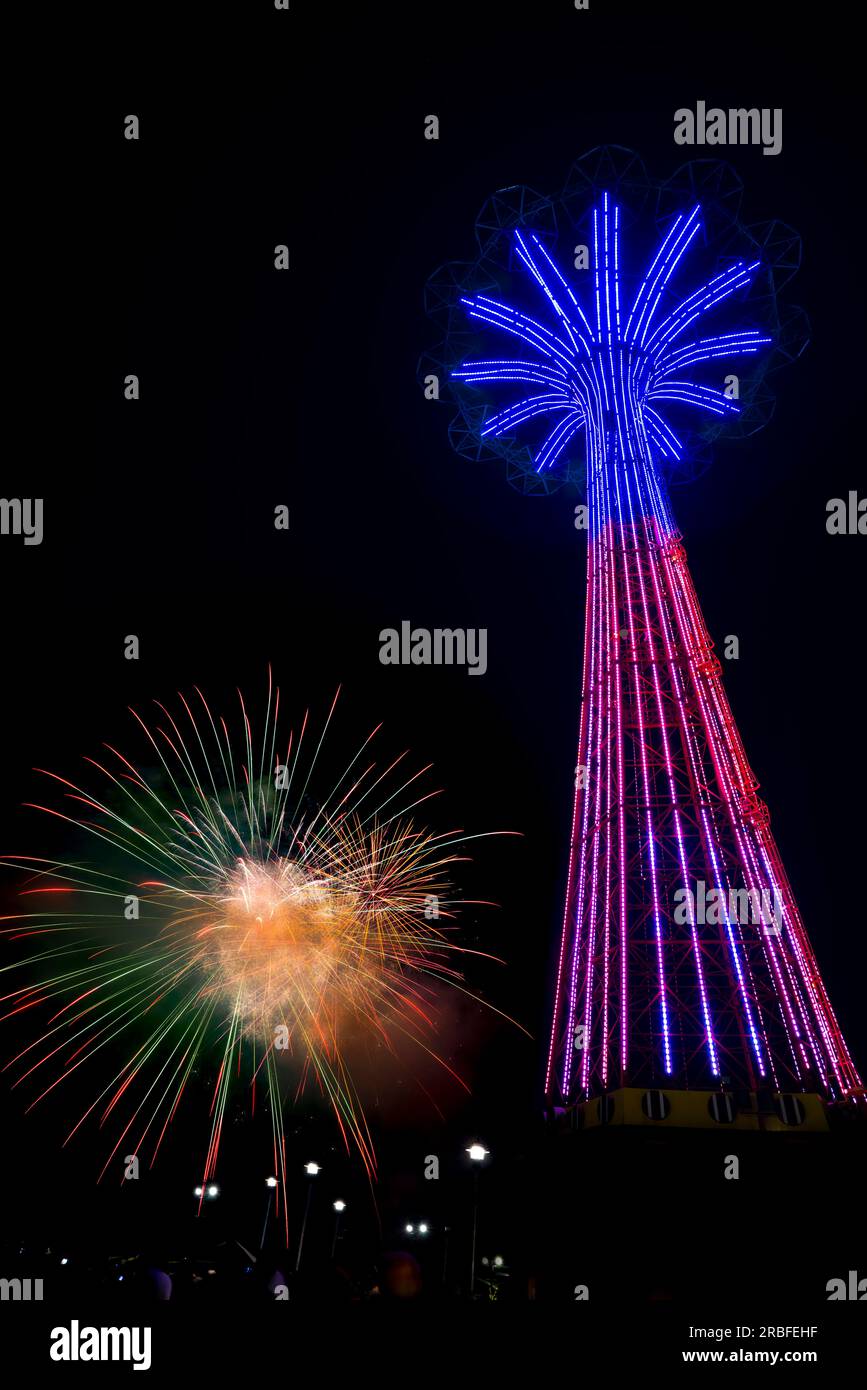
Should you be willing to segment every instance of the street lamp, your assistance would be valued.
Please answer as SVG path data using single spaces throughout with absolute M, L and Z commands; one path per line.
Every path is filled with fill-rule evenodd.
M 430 1231 L 430 1225 L 426 1222 L 422 1222 L 417 1224 L 409 1223 L 405 1225 L 405 1232 L 409 1235 L 416 1235 L 420 1237 L 426 1236 Z
M 489 1155 L 489 1151 L 480 1142 L 473 1142 L 467 1147 L 466 1151 L 473 1165 L 473 1221 L 472 1234 L 470 1296 L 474 1295 L 476 1272 L 476 1249 L 479 1199 L 479 1167 Z
M 333 1201 L 333 1208 L 336 1214 L 335 1219 L 334 1232 L 331 1251 L 331 1259 L 335 1256 L 342 1214 L 346 1208 L 346 1202 L 340 1199 Z
M 260 1241 L 260 1253 L 263 1250 L 266 1236 L 267 1228 L 274 1196 L 274 1192 L 278 1184 L 278 1179 L 272 1175 L 267 1177 L 265 1181 L 268 1192 L 261 1236 Z
M 310 1180 L 308 1188 L 296 1259 L 295 1273 L 299 1272 L 307 1223 L 312 1197 L 314 1180 L 321 1170 L 320 1164 L 310 1161 L 303 1166 Z

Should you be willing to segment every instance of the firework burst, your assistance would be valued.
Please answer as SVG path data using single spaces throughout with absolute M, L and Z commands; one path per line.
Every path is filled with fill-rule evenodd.
M 43 1028 L 4 1068 L 38 1089 L 29 1109 L 94 1060 L 108 1067 L 109 1078 L 67 1135 L 65 1143 L 90 1119 L 119 1130 L 99 1177 L 131 1152 L 154 1161 L 191 1077 L 209 1064 L 214 1068 L 210 1137 L 204 1161 L 203 1186 L 215 1175 L 227 1102 L 234 1086 L 246 1085 L 255 1110 L 257 1086 L 265 1088 L 285 1217 L 286 1148 L 282 1116 L 286 1098 L 313 1084 L 332 1107 L 347 1147 L 355 1146 L 373 1178 L 376 1156 L 344 1051 L 347 1034 L 366 1036 L 390 1049 L 403 1036 L 436 1057 L 436 995 L 442 983 L 464 991 L 450 920 L 454 903 L 448 875 L 468 837 L 456 831 L 435 836 L 415 824 L 410 814 L 437 792 L 419 789 L 426 767 L 408 775 L 402 753 L 381 770 L 372 754 L 373 730 L 322 800 L 312 800 L 320 753 L 338 699 L 336 695 L 317 740 L 306 713 L 299 731 L 281 742 L 279 693 L 270 678 L 262 736 L 256 742 L 241 693 L 238 743 L 198 690 L 191 701 L 180 695 L 177 716 L 160 703 L 153 727 L 132 711 L 149 750 L 147 771 L 107 744 L 103 760 L 86 759 L 100 793 L 48 772 L 68 808 L 37 806 L 98 840 L 102 866 L 8 855 L 3 863 L 30 871 L 20 894 L 28 909 L 6 916 L 3 936 L 28 945 L 2 972 L 25 971 L 28 981 L 2 995 L 6 1018 L 34 1010 Z

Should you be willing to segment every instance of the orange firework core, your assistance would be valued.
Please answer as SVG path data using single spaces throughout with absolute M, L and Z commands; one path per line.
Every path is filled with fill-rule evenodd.
M 203 944 L 204 964 L 213 986 L 223 995 L 249 1030 L 270 1032 L 278 1025 L 309 1026 L 325 1007 L 347 1000 L 354 990 L 360 958 L 356 897 L 289 859 L 260 864 L 244 858 L 237 863 L 217 897 L 219 913 Z

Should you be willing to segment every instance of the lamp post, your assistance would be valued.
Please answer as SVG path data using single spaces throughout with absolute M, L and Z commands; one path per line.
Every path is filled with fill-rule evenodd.
M 476 1251 L 479 1197 L 479 1178 L 480 1166 L 488 1156 L 489 1152 L 482 1144 L 475 1142 L 469 1145 L 466 1151 L 473 1165 L 473 1214 L 471 1256 L 470 1296 L 474 1296 L 476 1273 Z
M 321 1170 L 320 1166 L 314 1162 L 308 1162 L 304 1167 L 309 1179 L 307 1195 L 296 1259 L 295 1272 L 298 1273 L 300 1266 L 307 1223 L 313 1191 L 313 1183 L 315 1178 Z
M 449 1245 L 450 1227 L 446 1225 L 443 1229 L 443 1251 L 442 1282 L 443 1288 L 447 1287 L 448 1254 L 449 1252 Z
M 333 1261 L 335 1255 L 339 1233 L 342 1214 L 346 1208 L 346 1204 L 344 1200 L 339 1199 L 334 1201 L 333 1208 L 336 1214 L 335 1218 L 334 1231 L 331 1250 L 331 1257 Z
M 274 1192 L 277 1186 L 277 1178 L 273 1176 L 269 1176 L 265 1181 L 268 1190 L 268 1194 L 260 1242 L 260 1252 L 263 1250 L 265 1241 L 268 1222 L 274 1197 Z

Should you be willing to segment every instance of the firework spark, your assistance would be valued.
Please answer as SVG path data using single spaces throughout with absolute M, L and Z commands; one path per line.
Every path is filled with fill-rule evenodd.
M 109 1065 L 125 1043 L 126 1057 L 67 1135 L 65 1143 L 93 1116 L 120 1129 L 99 1177 L 122 1155 L 149 1153 L 152 1165 L 192 1075 L 211 1058 L 216 1073 L 202 1187 L 215 1173 L 227 1103 L 246 1058 L 253 1108 L 258 1081 L 267 1096 L 285 1222 L 286 1149 L 282 1107 L 290 1085 L 298 1095 L 311 1080 L 331 1104 L 347 1147 L 356 1146 L 372 1178 L 376 1155 L 344 1052 L 347 1033 L 361 1031 L 391 1048 L 401 1035 L 435 1056 L 436 991 L 443 982 L 464 991 L 449 923 L 454 907 L 448 874 L 467 838 L 457 831 L 435 836 L 414 824 L 410 812 L 433 795 L 416 785 L 428 768 L 406 775 L 403 753 L 381 770 L 370 754 L 375 728 L 324 798 L 314 803 L 309 790 L 338 696 L 311 750 L 308 715 L 280 750 L 279 696 L 270 678 L 262 738 L 257 742 L 240 692 L 240 743 L 234 744 L 226 720 L 215 717 L 198 689 L 192 703 L 181 695 L 177 718 L 162 704 L 153 728 L 132 710 L 156 768 L 143 771 L 110 745 L 103 761 L 85 760 L 99 776 L 100 794 L 49 772 L 71 808 L 37 807 L 97 838 L 103 866 L 8 855 L 4 863 L 31 871 L 21 894 L 29 909 L 6 916 L 2 935 L 35 948 L 2 970 L 27 970 L 29 981 L 2 996 L 7 1018 L 31 1010 L 48 1015 L 43 1031 L 3 1068 L 39 1087 L 31 1108 L 94 1059 Z

